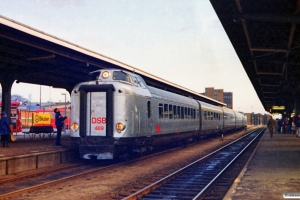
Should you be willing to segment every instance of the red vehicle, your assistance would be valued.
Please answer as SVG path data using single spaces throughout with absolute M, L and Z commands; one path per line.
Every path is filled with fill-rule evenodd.
M 11 101 L 11 108 L 10 115 L 11 125 L 13 125 L 13 132 L 22 132 L 22 128 L 21 115 L 21 110 L 19 109 L 20 103 L 21 102 L 15 101 Z M 2 107 L 2 103 L 0 100 L 0 110 L 2 113 L 1 109 Z M 9 112 L 7 112 L 7 116 L 9 117 Z
M 50 114 L 51 116 L 51 123 L 50 125 L 54 128 L 56 128 L 55 121 L 55 114 L 53 110 L 54 109 L 39 109 L 35 110 L 35 113 L 37 113 Z M 68 117 L 64 122 L 66 126 L 66 129 L 69 129 L 70 125 L 70 122 L 69 113 L 67 109 L 67 114 L 65 114 L 65 109 L 63 108 L 58 109 L 60 110 L 62 116 L 68 116 Z M 38 124 L 35 126 L 44 126 L 42 125 L 38 125 Z

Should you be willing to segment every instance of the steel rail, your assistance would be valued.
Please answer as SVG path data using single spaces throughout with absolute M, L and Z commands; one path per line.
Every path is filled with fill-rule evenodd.
M 264 130 L 263 128 L 246 146 L 227 164 L 211 181 L 192 199 L 195 200 L 196 200 L 200 198 L 206 191 L 221 175 L 238 157 L 250 146 L 253 142 Z
M 215 154 L 221 151 L 225 148 L 246 137 L 254 132 L 258 130 L 259 129 L 256 129 L 241 137 L 220 148 L 197 160 L 184 167 L 165 177 L 136 192 L 126 197 L 121 200 L 134 200 L 139 198 L 143 196 L 153 190 L 161 186 L 172 179 L 183 173 L 187 170 L 194 167 L 197 164 L 211 157 Z M 257 136 L 262 132 L 265 130 L 263 128 L 261 131 L 251 142 L 252 143 Z M 199 194 L 198 192 L 197 197 Z M 249 145 L 248 143 L 247 147 Z M 216 179 L 215 177 L 214 181 Z M 223 169 L 222 172 L 224 171 Z M 207 186 L 206 189 L 208 188 Z
M 123 163 L 119 163 L 117 164 L 111 165 L 95 169 L 91 169 L 84 172 L 66 177 L 52 181 L 51 181 L 33 186 L 15 191 L 0 195 L 0 199 L 4 199 L 13 197 L 36 190 L 44 188 L 50 186 L 65 182 L 82 176 L 85 175 L 99 171 L 113 166 L 117 166 L 122 164 Z
M 54 168 L 40 172 L 32 173 L 30 174 L 20 175 L 16 177 L 9 178 L 1 180 L 0 179 L 0 184 L 8 183 L 11 182 L 21 180 L 27 178 L 29 178 L 37 176 L 44 174 L 50 173 L 52 172 L 56 172 L 58 170 L 62 170 L 78 167 L 86 165 L 87 164 L 80 163 L 78 164 L 73 164 L 61 167 Z
M 18 190 L 4 194 L 0 194 L 0 199 L 4 199 L 17 196 L 20 195 L 33 191 L 57 184 L 61 183 L 74 179 L 83 175 L 88 175 L 86 174 L 92 173 L 105 169 L 109 167 L 121 165 L 124 163 L 116 163 L 118 164 L 111 165 L 97 169 L 92 169 L 82 173 L 63 178 L 52 181 L 34 186 Z M 131 161 L 127 161 L 126 163 L 134 162 L 151 157 L 170 152 L 175 151 L 181 148 L 185 148 L 186 146 L 185 147 L 181 146 L 182 147 L 173 148 L 168 150 L 156 152 L 157 153 L 147 155 Z M 13 179 L 18 179 L 16 178 L 13 178 L 9 179 L 1 180 L 0 183 L 5 183 L 13 181 Z M 25 178 L 29 178 L 37 175 L 33 175 L 29 174 L 31 175 L 27 175 L 21 176 Z M 193 144 L 189 144 L 188 146 L 193 145 L 195 144 L 193 142 Z M 52 169 L 54 170 L 48 170 L 50 171 L 54 171 L 57 169 Z

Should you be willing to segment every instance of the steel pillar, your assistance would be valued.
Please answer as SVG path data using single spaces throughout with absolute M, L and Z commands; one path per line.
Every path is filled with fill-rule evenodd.
M 1 72 L 0 77 L 0 81 L 2 89 L 2 105 L 1 109 L 2 111 L 6 111 L 9 121 L 10 120 L 11 100 L 11 89 L 13 84 L 15 80 L 12 76 L 4 71 L 5 72 Z

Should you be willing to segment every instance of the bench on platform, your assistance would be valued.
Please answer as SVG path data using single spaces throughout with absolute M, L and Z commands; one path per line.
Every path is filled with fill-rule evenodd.
M 25 134 L 29 134 L 29 137 L 32 139 L 34 139 L 36 134 L 39 134 L 40 139 L 43 139 L 47 133 L 50 138 L 54 135 L 54 132 L 55 134 L 53 127 L 51 126 L 31 126 L 28 132 L 24 132 L 24 140 L 25 138 Z M 42 137 L 41 135 L 42 133 Z

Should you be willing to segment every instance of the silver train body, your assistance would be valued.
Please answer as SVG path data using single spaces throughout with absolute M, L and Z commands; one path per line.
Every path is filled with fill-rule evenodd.
M 137 151 L 142 152 L 158 146 L 181 142 L 194 139 L 198 139 L 205 136 L 218 133 L 224 133 L 235 130 L 246 128 L 246 119 L 244 114 L 230 109 L 221 107 L 152 87 L 146 85 L 143 79 L 136 74 L 122 70 L 114 69 L 102 70 L 90 73 L 90 81 L 81 83 L 74 87 L 71 96 L 71 128 L 70 137 L 79 145 L 80 157 L 87 159 L 94 157 L 98 159 L 114 159 L 121 155 Z

